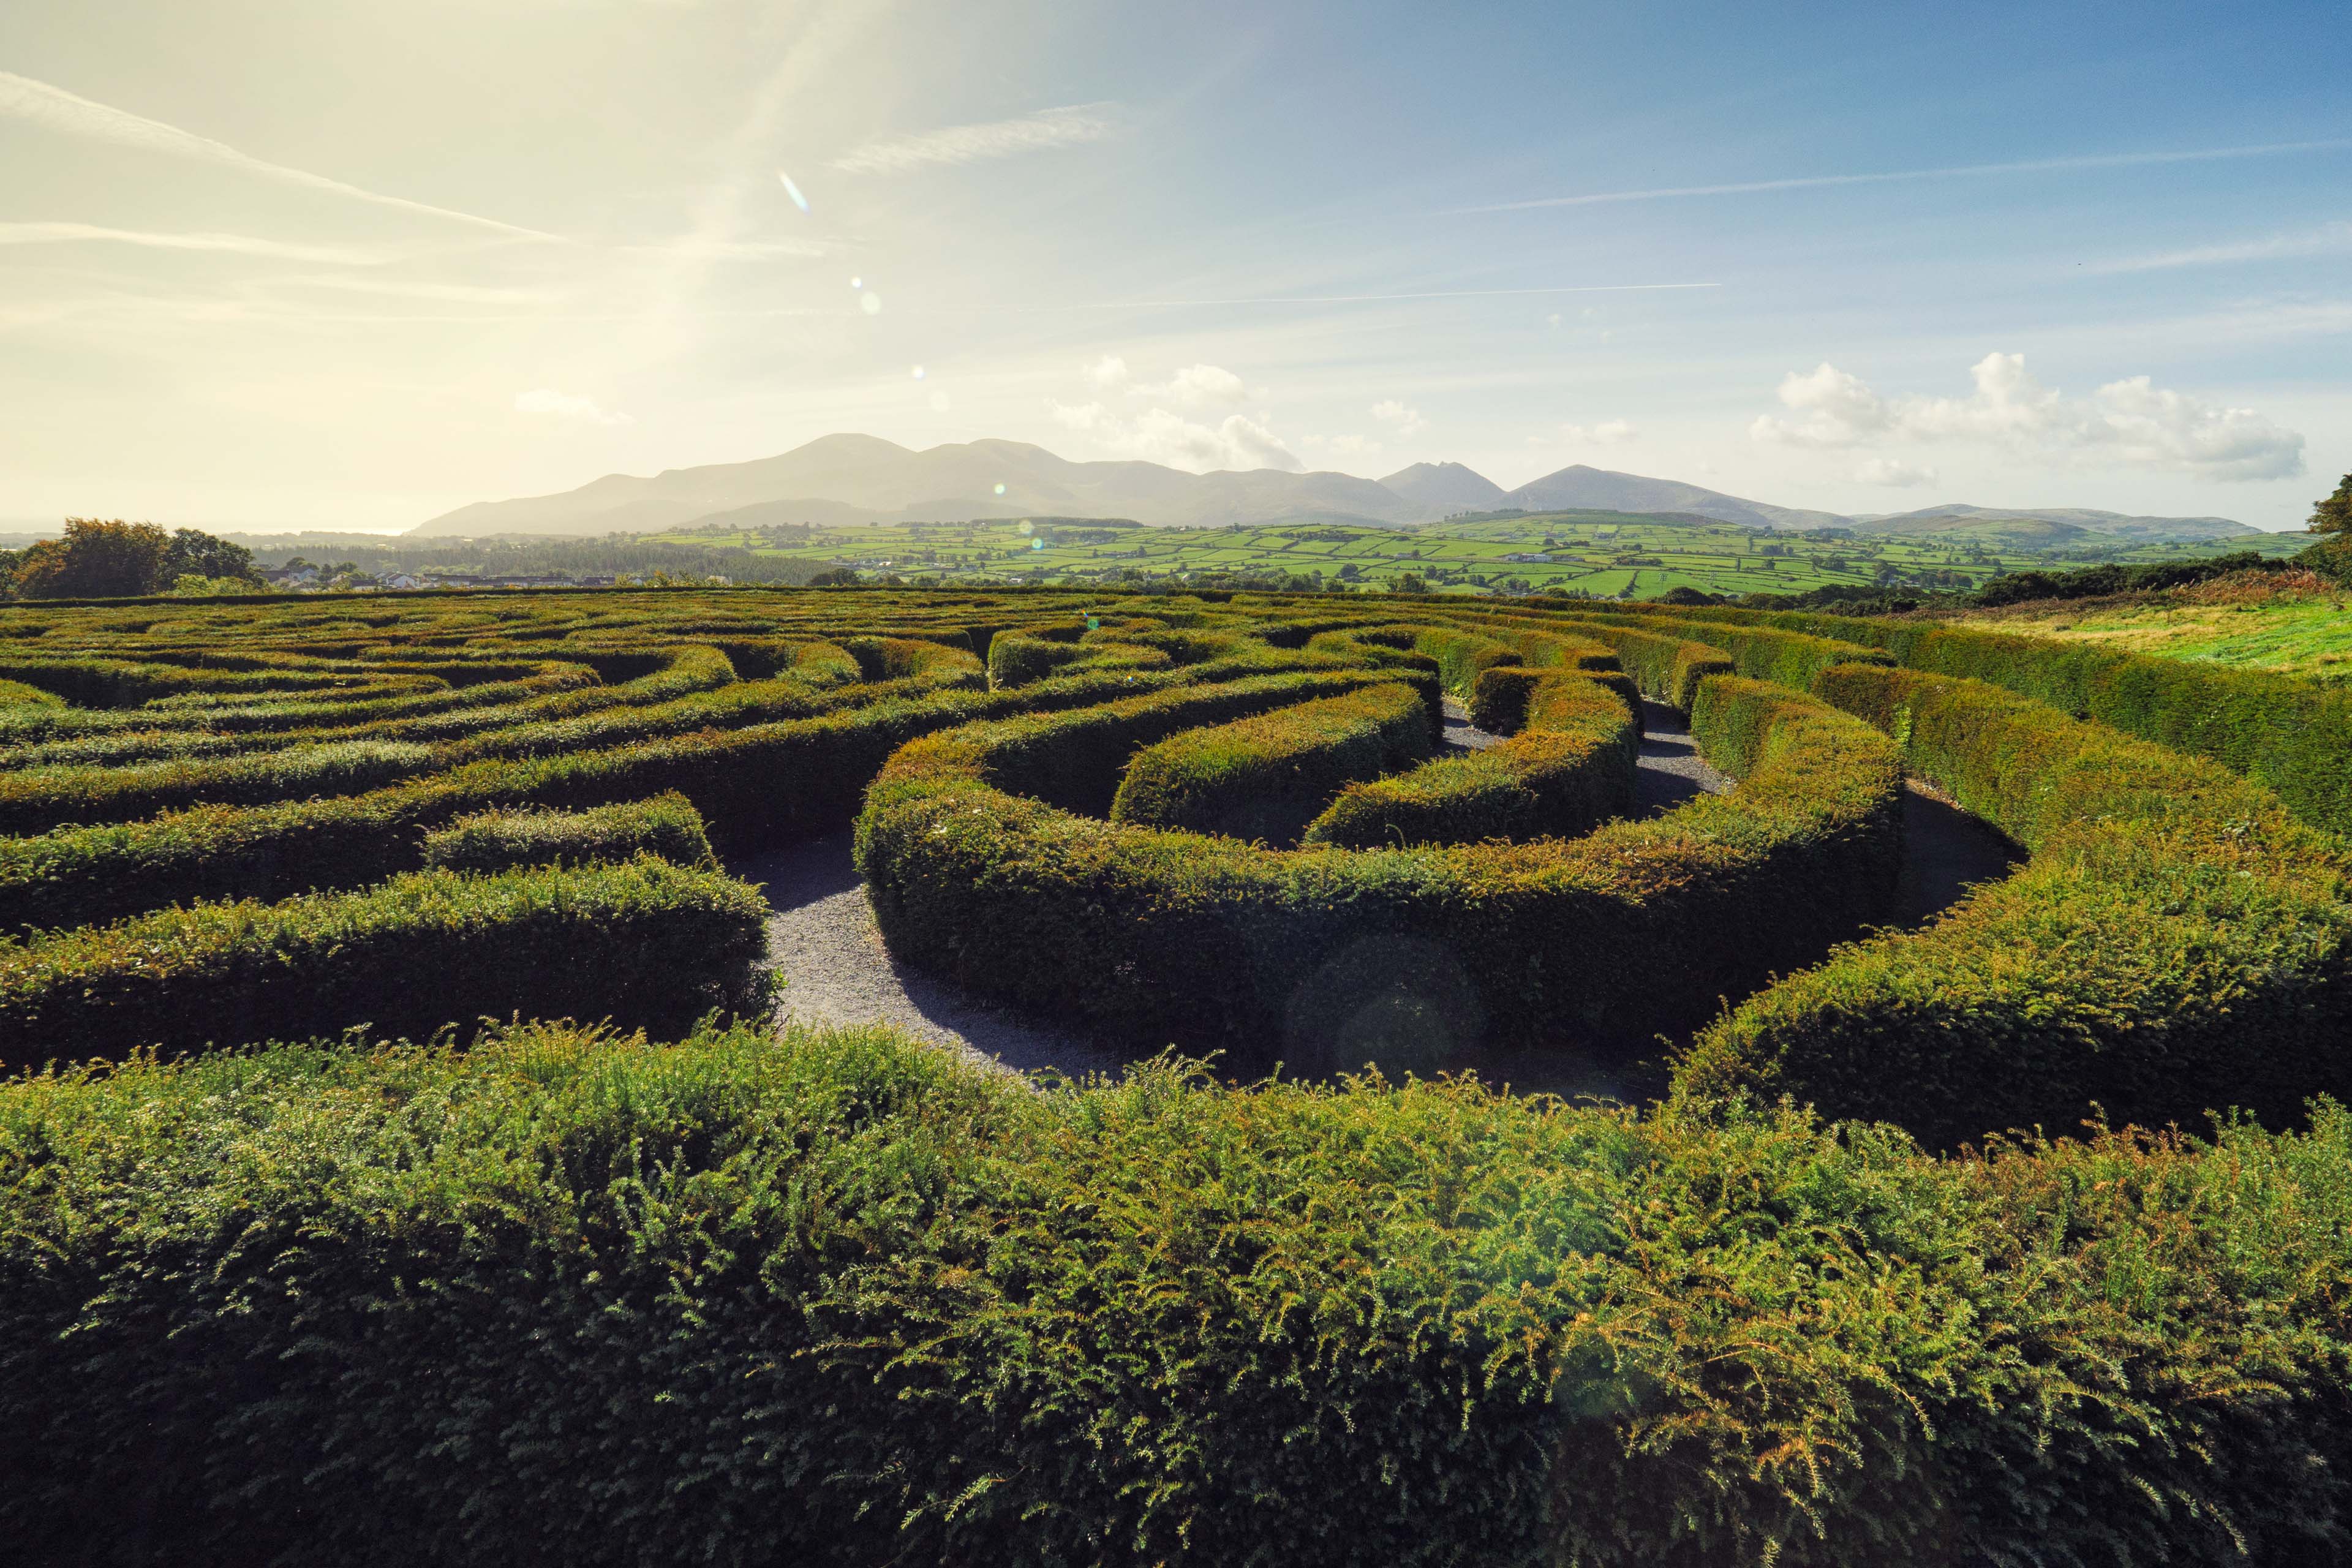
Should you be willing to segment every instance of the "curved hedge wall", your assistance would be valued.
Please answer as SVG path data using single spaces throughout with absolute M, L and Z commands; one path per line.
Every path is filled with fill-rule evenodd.
M 519 1028 L 455 1052 L 299 1047 L 0 1087 L 0 1530 L 25 1561 L 495 1564 L 1094 1563 L 1841 1568 L 1920 1563 L 2324 1563 L 2352 1543 L 2352 1426 L 2341 1372 L 2352 1353 L 2352 1124 L 2331 1108 L 2301 1137 L 2229 1128 L 2212 1144 L 2115 1137 L 1937 1162 L 1885 1129 L 1828 1127 L 1787 1111 L 1714 1122 L 1510 1099 L 1463 1081 L 1225 1089 L 1163 1064 L 1115 1083 L 1026 1093 L 888 1034 L 711 1033 L 660 1047 L 564 1028 Z
M 1983 887 L 1925 931 L 1875 937 L 1748 1000 L 1703 1037 L 1680 1071 L 1686 1091 L 1790 1093 L 1832 1114 L 1899 1121 L 1932 1143 L 1951 1143 L 2010 1126 L 2069 1131 L 2095 1101 L 2119 1121 L 2196 1122 L 2209 1108 L 2240 1106 L 2273 1121 L 2293 1118 L 2314 1091 L 2352 1098 L 2352 857 L 2338 840 L 2296 823 L 2273 795 L 2219 765 L 2129 739 L 1977 681 L 1846 664 L 1822 677 L 1822 694 L 1900 739 L 1907 763 L 2032 850 L 2032 862 L 2008 879 Z
M 1165 698 L 961 730 L 913 742 L 893 757 L 873 786 L 856 828 L 856 861 L 892 951 L 984 994 L 1066 1010 L 1108 1029 L 1244 1049 L 1320 1069 L 1373 1048 L 1419 1046 L 1428 1060 L 1476 1039 L 1621 1039 L 1809 953 L 1881 910 L 1893 884 L 1900 774 L 1892 746 L 1863 725 L 1786 689 L 1717 677 L 1699 691 L 1694 732 L 1744 783 L 1732 796 L 1703 796 L 1657 819 L 1613 824 L 1581 840 L 1360 852 L 1314 847 L 1286 852 L 1078 816 L 1125 758 L 1110 742 L 1185 721 Z

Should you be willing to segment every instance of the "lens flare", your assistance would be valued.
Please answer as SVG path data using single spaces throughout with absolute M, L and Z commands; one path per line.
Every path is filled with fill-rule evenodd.
M 1030 547 L 1033 551 L 1041 551 L 1045 546 L 1045 542 L 1041 539 L 1033 539 Z
M 779 169 L 778 176 L 790 199 L 804 215 L 810 211 L 810 204 L 798 186 L 787 174 Z
M 862 276 L 854 276 L 849 281 L 849 286 L 854 291 L 862 290 L 863 287 Z
M 919 381 L 925 379 L 926 373 L 924 367 L 919 363 L 912 367 L 912 378 Z
M 861 310 L 869 316 L 877 315 L 881 310 L 881 302 L 877 295 L 870 290 L 861 294 L 859 301 Z
M 1000 496 L 1004 495 L 1006 489 L 1005 484 L 999 482 L 994 485 L 994 493 Z
M 1028 536 L 1034 532 L 1034 527 L 1031 521 L 1027 520 L 1022 520 L 1018 525 L 1018 531 L 1024 536 Z M 1000 495 L 1003 490 L 1003 487 L 1000 485 L 996 488 Z

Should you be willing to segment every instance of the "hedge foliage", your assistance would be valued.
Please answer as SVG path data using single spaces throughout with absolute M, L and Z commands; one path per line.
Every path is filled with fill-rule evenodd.
M 1576 837 L 1632 810 L 1642 729 L 1634 701 L 1605 683 L 1623 676 L 1591 678 L 1558 668 L 1537 670 L 1494 666 L 1478 674 L 1472 718 L 1482 727 L 1523 731 L 1493 747 L 1426 763 L 1408 773 L 1349 786 L 1306 830 L 1306 841 L 1350 848 L 1477 843 L 1484 840 Z M 1513 721 L 1505 726 L 1493 711 L 1504 689 L 1515 695 Z
M 1900 738 L 1908 763 L 2032 850 L 2031 865 L 1979 890 L 1927 931 L 1875 937 L 1749 1000 L 1703 1037 L 1681 1071 L 1694 1092 L 1792 1093 L 1832 1114 L 1896 1121 L 1938 1145 L 2022 1125 L 2070 1131 L 2097 1101 L 2110 1117 L 2154 1125 L 2196 1122 L 2210 1108 L 2243 1107 L 2273 1122 L 2293 1117 L 2310 1093 L 2352 1094 L 2352 859 L 2339 841 L 2298 824 L 2272 794 L 2216 764 L 2130 739 L 1977 681 L 1846 664 L 1822 676 L 1822 694 Z
M 1136 1038 L 1169 1038 L 1282 1057 L 1317 1069 L 1378 1058 L 1427 1063 L 1479 1038 L 1587 1044 L 1631 1038 L 1704 998 L 1747 990 L 1769 971 L 1809 957 L 1882 909 L 1893 887 L 1901 778 L 1892 744 L 1858 722 L 1786 689 L 1719 677 L 1701 689 L 1693 724 L 1703 748 L 1734 743 L 1723 763 L 1747 774 L 1735 795 L 1700 797 L 1656 819 L 1615 823 L 1582 840 L 1359 852 L 1317 847 L 1289 852 L 1091 819 L 1126 753 L 1148 733 L 1149 702 L 953 731 L 907 746 L 875 782 L 856 829 L 856 861 L 892 951 L 983 994 L 1066 1011 Z
M 2343 722 L 2305 689 L 1901 622 L 1428 597 L 712 592 L 331 597 L 1 610 L 0 1061 L 115 1056 L 121 1068 L 0 1084 L 0 1537 L 37 1561 L 1262 1562 L 2105 1564 L 2344 1557 L 2346 1121 L 2311 1090 L 2344 1092 L 2352 859 L 2318 823 L 2342 796 Z M 320 1046 L 205 1053 L 261 1037 L 466 1033 L 483 1016 L 611 1018 L 677 1039 L 706 1008 L 761 1004 L 762 907 L 711 862 L 856 821 L 857 858 L 897 959 L 1130 1045 L 1217 1047 L 1216 1073 L 1495 1064 L 1483 1042 L 1641 1084 L 1656 1030 L 1698 1029 L 1666 1105 L 1643 1115 L 1497 1099 L 1464 1082 L 1218 1088 L 1163 1062 L 1115 1085 L 992 1086 L 899 1040 L 730 1030 L 666 1048 L 572 1026 L 500 1026 L 477 1050 Z M 1917 931 L 1866 931 L 1889 910 L 1906 763 L 2032 848 L 2032 863 Z M 1454 697 L 1502 743 L 1351 784 L 1296 850 L 1106 819 L 1123 784 L 1257 807 L 1370 733 L 1389 751 L 1295 790 L 1294 807 L 1424 755 Z M 2092 1105 L 2146 1123 L 2235 1104 L 2310 1133 L 2018 1145 L 1935 1161 L 1885 1125 L 1819 1123 L 1797 1102 L 1899 1122 L 1939 1148 L 2014 1123 L 2073 1133 Z M 1625 821 L 1643 699 L 1678 705 L 1735 791 Z
M 1465 1081 L 1223 1088 L 1162 1064 L 1112 1082 L 1026 1093 L 887 1033 L 703 1032 L 675 1047 L 533 1026 L 449 1049 L 294 1047 L 17 1080 L 0 1091 L 0 1525 L 26 1562 L 444 1564 L 1097 1563 L 1623 1568 L 1876 1568 L 1886 1563 L 2320 1563 L 2352 1552 L 2352 1418 L 2341 1389 L 2352 1346 L 2352 1122 L 2331 1106 L 2300 1137 L 2227 1126 L 2210 1142 L 2116 1137 L 1937 1162 L 1886 1129 L 1824 1127 L 1794 1111 L 1662 1118 L 1497 1096 Z
M 1696 615 L 1769 625 L 1876 646 L 1905 667 L 1952 677 L 1979 679 L 2168 748 L 2215 759 L 2268 786 L 2305 822 L 2339 833 L 2352 833 L 2352 693 L 2287 676 L 2133 654 L 2083 642 L 2068 642 L 1920 621 L 1877 621 L 1818 614 L 1707 609 Z M 1701 635 L 1685 619 L 1677 619 L 1691 636 Z
M 1338 793 L 1349 784 L 1408 768 L 1428 756 L 1430 724 L 1421 697 L 1406 685 L 1386 684 L 1171 736 L 1139 751 L 1128 763 L 1108 814 L 1111 821 L 1292 846 Z
M 719 867 L 701 817 L 684 795 L 672 791 L 646 799 L 574 812 L 546 810 L 496 811 L 468 815 L 424 836 L 421 858 L 427 867 L 478 873 L 541 865 L 578 865 L 631 859 L 644 852 L 682 865 L 715 869 Z
M 203 904 L 0 946 L 0 1064 L 19 1068 L 55 1058 L 118 1058 L 146 1045 L 180 1048 L 328 1034 L 360 1026 L 422 1038 L 446 1024 L 509 1016 L 607 1018 L 674 1035 L 712 1008 L 752 1006 L 761 998 L 765 904 L 754 889 L 717 873 L 644 856 L 618 865 L 526 868 L 478 877 L 443 869 L 410 873 L 356 892 L 308 895 L 282 901 Z

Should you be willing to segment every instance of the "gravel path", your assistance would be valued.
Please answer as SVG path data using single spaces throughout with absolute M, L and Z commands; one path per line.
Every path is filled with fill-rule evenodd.
M 1075 1076 L 1093 1070 L 1116 1071 L 1129 1058 L 1052 1020 L 992 1005 L 894 960 L 885 947 L 851 858 L 851 835 L 845 830 L 732 866 L 735 875 L 763 884 L 775 913 L 769 921 L 769 955 L 786 984 L 779 1012 L 806 1022 L 839 1026 L 887 1022 L 919 1037 L 957 1050 L 974 1062 L 1005 1071 L 1057 1068 Z
M 1132 1055 L 1053 1017 L 992 1005 L 894 960 L 885 947 L 851 861 L 850 835 L 845 831 L 736 864 L 735 874 L 763 885 L 776 912 L 769 923 L 769 953 L 786 984 L 780 1012 L 814 1024 L 888 1023 L 997 1070 L 1024 1071 L 1053 1068 L 1073 1074 L 1117 1071 Z M 1957 900 L 1969 884 L 2007 875 L 2021 856 L 1998 832 L 1914 782 L 1905 804 L 1905 864 L 1899 894 L 1901 924 L 1917 926 Z M 1644 704 L 1644 734 L 1635 785 L 1638 814 L 1654 816 L 1703 793 L 1723 793 L 1733 782 L 1702 760 L 1682 718 L 1669 708 Z M 1454 1065 L 1524 1089 L 1621 1098 L 1656 1088 L 1627 1075 L 1625 1065 L 1548 1050 L 1479 1054 Z M 1482 749 L 1499 738 L 1472 726 L 1458 701 L 1447 700 L 1444 743 L 1448 749 Z

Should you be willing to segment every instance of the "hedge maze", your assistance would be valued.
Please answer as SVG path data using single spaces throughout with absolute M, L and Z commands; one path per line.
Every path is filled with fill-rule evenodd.
M 1917 623 L 1656 606 L 1349 596 L 734 590 L 103 603 L 0 608 L 0 1531 L 45 1561 L 559 1563 L 2302 1563 L 2352 1552 L 2352 698 L 2301 682 Z M 778 1025 L 761 894 L 727 865 L 841 829 L 894 960 L 1134 1049 L 1123 1080 L 1010 1081 L 889 1033 Z M 2030 858 L 1916 930 L 1891 926 L 1909 778 L 2000 828 Z M 1642 1110 L 1510 1095 L 1448 1072 L 1482 1047 L 1665 1060 L 1672 1088 Z M 1730 791 L 1636 811 L 1644 701 L 1677 709 Z M 1500 741 L 1475 752 L 1443 745 L 1447 701 Z

